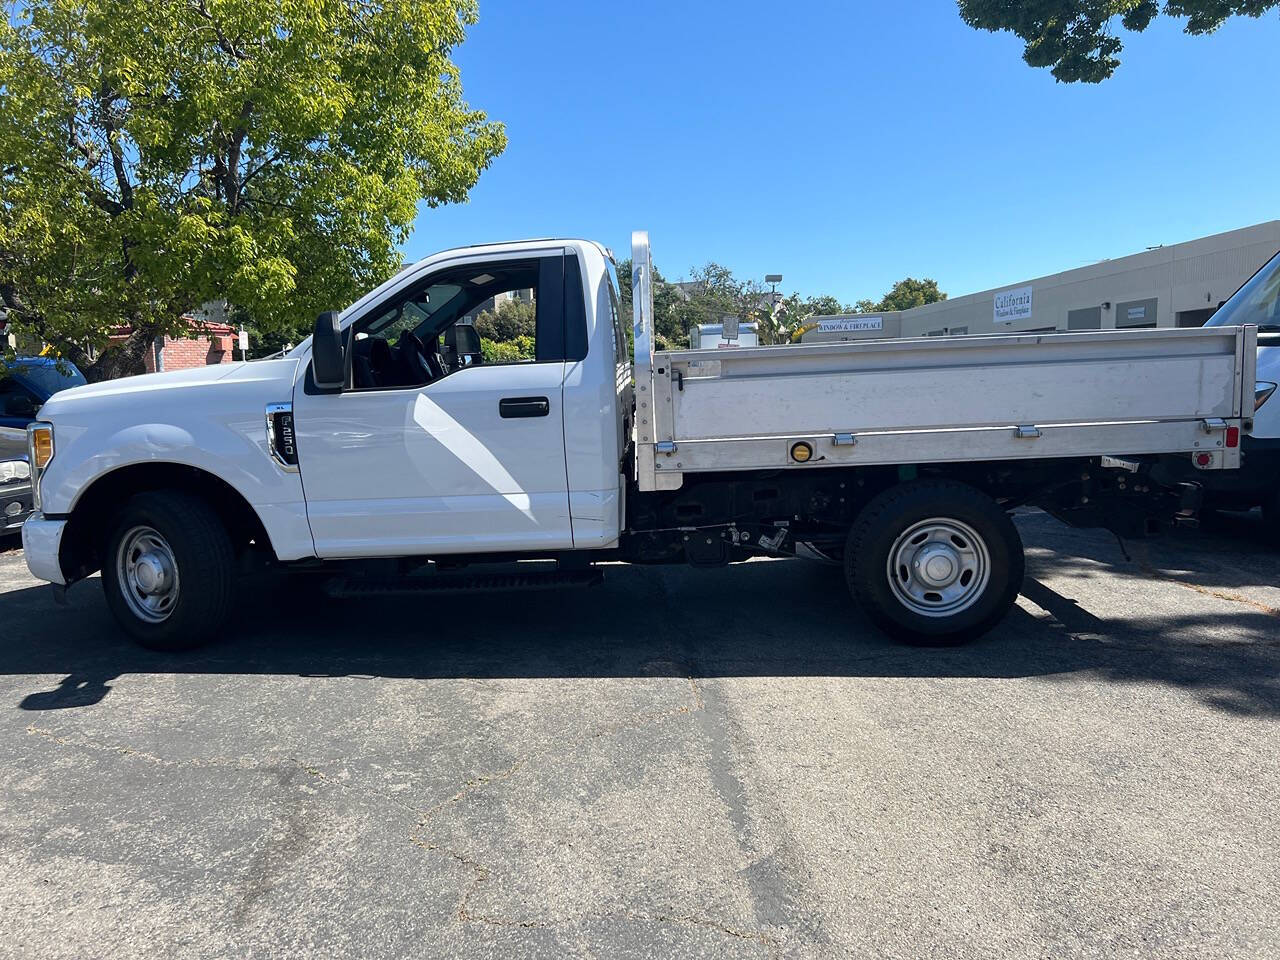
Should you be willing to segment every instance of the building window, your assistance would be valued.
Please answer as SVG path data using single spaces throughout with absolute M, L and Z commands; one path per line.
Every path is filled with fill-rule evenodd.
M 1176 327 L 1199 327 L 1204 325 L 1213 315 L 1217 311 L 1216 306 L 1197 310 L 1181 311 L 1176 314 Z
M 1117 328 L 1149 328 L 1157 326 L 1157 298 L 1146 299 L 1117 303 L 1115 307 L 1115 324 Z
M 1101 329 L 1102 312 L 1101 306 L 1068 311 L 1067 330 L 1094 330 Z

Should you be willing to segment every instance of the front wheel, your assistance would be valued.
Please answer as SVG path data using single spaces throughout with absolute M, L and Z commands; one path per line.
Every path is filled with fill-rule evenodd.
M 143 646 L 162 651 L 194 648 L 214 636 L 231 610 L 235 574 L 234 551 L 227 530 L 214 510 L 203 499 L 172 491 L 156 491 L 137 495 L 126 504 L 107 542 L 102 561 L 102 579 L 108 607 L 125 631 Z
M 850 530 L 843 563 L 848 586 L 873 622 L 892 637 L 908 643 L 942 645 L 964 642 L 988 631 L 1005 616 L 1015 600 L 1025 573 L 1021 538 L 1007 513 L 987 495 L 967 485 L 952 481 L 926 479 L 903 484 L 881 493 L 865 507 Z

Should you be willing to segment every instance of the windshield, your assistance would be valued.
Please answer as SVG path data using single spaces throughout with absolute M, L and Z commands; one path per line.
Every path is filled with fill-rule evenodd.
M 47 361 L 25 362 L 19 359 L 11 367 L 12 372 L 44 400 L 61 390 L 86 384 L 86 379 L 74 364 L 66 360 L 56 363 Z
M 1280 254 L 1277 254 L 1230 298 L 1223 306 L 1219 308 L 1206 325 L 1212 326 L 1256 324 L 1262 332 L 1280 332 Z

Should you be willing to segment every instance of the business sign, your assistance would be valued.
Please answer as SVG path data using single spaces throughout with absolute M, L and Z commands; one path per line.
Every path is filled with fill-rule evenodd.
M 1008 325 L 1018 321 L 1032 319 L 1032 301 L 1033 287 L 1029 285 L 1023 287 L 999 292 L 994 295 L 993 323 Z
M 847 332 L 883 330 L 883 318 L 879 316 L 844 317 L 825 319 L 819 319 L 817 323 L 817 330 L 821 332 Z
M 1127 320 L 1138 320 L 1145 319 L 1146 315 L 1146 306 L 1140 306 L 1138 307 L 1131 307 L 1127 309 Z

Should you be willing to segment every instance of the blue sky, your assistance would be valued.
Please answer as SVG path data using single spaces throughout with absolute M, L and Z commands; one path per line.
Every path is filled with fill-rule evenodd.
M 1280 217 L 1280 131 L 1274 67 L 1280 48 L 1280 15 L 1233 21 L 1210 37 L 1186 37 L 1177 21 L 1162 19 L 1142 35 L 1127 35 L 1120 72 L 1102 85 L 1063 85 L 1023 63 L 1018 39 L 966 28 L 949 0 L 879 3 L 623 2 L 480 0 L 480 20 L 456 54 L 469 102 L 507 124 L 509 147 L 480 180 L 468 204 L 422 211 L 405 253 L 412 259 L 458 244 L 550 235 L 587 236 L 625 256 L 632 228 L 649 229 L 657 266 L 672 279 L 709 259 L 724 263 L 746 278 L 781 271 L 785 289 L 854 299 L 878 296 L 903 275 L 932 276 L 953 296 Z

